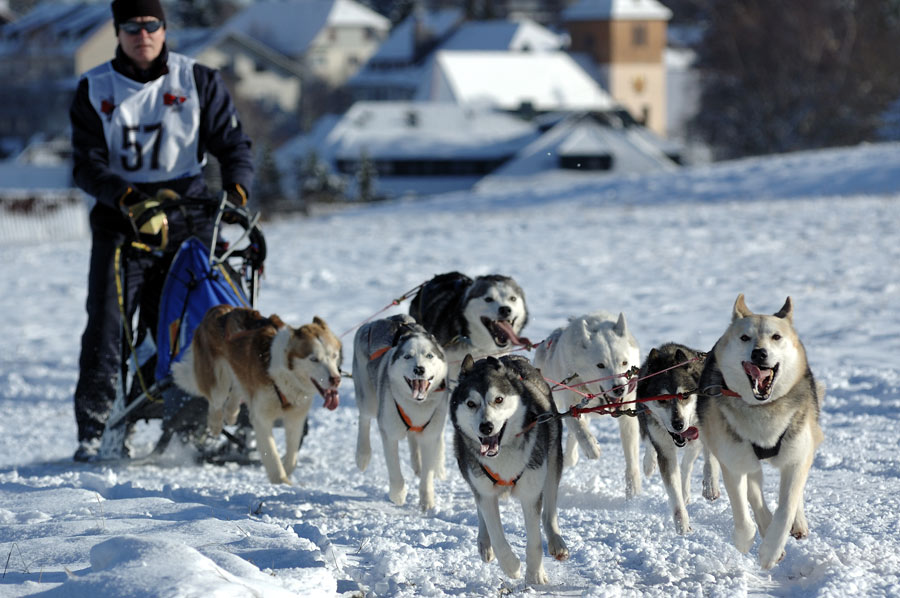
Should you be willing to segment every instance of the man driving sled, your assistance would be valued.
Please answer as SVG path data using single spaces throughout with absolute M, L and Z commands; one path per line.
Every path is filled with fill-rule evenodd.
M 90 212 L 92 243 L 87 300 L 88 321 L 82 339 L 79 377 L 74 396 L 79 445 L 73 459 L 84 462 L 96 457 L 121 370 L 120 338 L 122 323 L 116 280 L 116 252 L 121 246 L 122 300 L 130 323 L 149 273 L 172 259 L 172 252 L 188 234 L 189 225 L 208 243 L 213 225 L 210 213 L 199 210 L 171 210 L 166 221 L 155 209 L 163 199 L 181 196 L 201 197 L 210 195 L 201 173 L 209 150 L 220 162 L 223 186 L 234 204 L 245 205 L 253 174 L 251 142 L 242 129 L 230 96 L 217 72 L 184 56 L 167 51 L 165 43 L 166 23 L 160 0 L 115 0 L 111 5 L 118 44 L 115 58 L 84 73 L 70 109 L 75 183 L 97 200 Z M 124 251 L 134 238 L 163 251 Z

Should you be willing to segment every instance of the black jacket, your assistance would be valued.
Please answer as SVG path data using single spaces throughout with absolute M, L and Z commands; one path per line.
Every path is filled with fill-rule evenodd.
M 129 187 L 135 187 L 152 196 L 159 188 L 170 188 L 184 196 L 204 196 L 208 192 L 202 175 L 159 183 L 134 185 L 110 170 L 106 141 L 100 116 L 91 104 L 89 97 L 88 80 L 82 77 L 70 109 L 73 151 L 73 175 L 77 186 L 98 200 L 91 214 L 91 226 L 122 232 L 130 230 L 128 223 L 120 213 L 118 201 Z M 232 99 L 217 71 L 199 64 L 194 64 L 193 73 L 200 99 L 201 111 L 199 152 L 208 152 L 215 156 L 221 165 L 223 187 L 238 183 L 247 191 L 252 187 L 253 163 L 250 140 L 240 126 Z M 140 71 L 119 47 L 111 65 L 118 72 L 138 82 L 149 82 L 167 73 L 168 51 L 164 45 L 161 55 L 147 71 Z

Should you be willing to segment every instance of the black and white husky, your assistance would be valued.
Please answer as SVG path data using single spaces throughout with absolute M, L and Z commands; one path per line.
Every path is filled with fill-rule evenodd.
M 458 272 L 451 272 L 435 276 L 423 285 L 411 302 L 409 313 L 418 322 L 434 335 L 444 349 L 450 368 L 449 374 L 451 381 L 455 381 L 461 361 L 468 354 L 477 359 L 510 351 L 516 345 L 527 344 L 529 340 L 518 337 L 527 322 L 528 315 L 524 292 L 513 278 L 497 274 L 479 276 L 474 279 Z
M 353 375 L 359 419 L 356 459 L 359 470 L 366 470 L 371 457 L 370 422 L 376 418 L 381 435 L 389 477 L 389 497 L 397 505 L 405 503 L 407 489 L 401 472 L 398 444 L 405 437 L 408 441 L 412 466 L 420 478 L 419 495 L 420 508 L 425 511 L 435 506 L 433 476 L 444 477 L 444 446 L 443 431 L 449 405 L 446 381 L 447 365 L 442 351 L 435 338 L 409 316 L 403 314 L 365 324 L 357 331 L 354 341 Z
M 455 450 L 460 471 L 474 493 L 479 523 L 478 544 L 480 555 L 485 562 L 491 561 L 495 553 L 504 572 L 511 578 L 520 577 L 520 562 L 505 538 L 500 518 L 499 499 L 511 494 L 521 502 L 526 530 L 526 581 L 533 584 L 547 584 L 548 580 L 542 561 L 541 525 L 547 535 L 549 553 L 559 561 L 568 558 L 568 550 L 559 530 L 557 515 L 557 498 L 562 466 L 561 425 L 547 384 L 537 369 L 521 356 L 488 357 L 477 362 L 467 355 L 461 366 L 459 383 L 451 397 L 451 417 L 455 431 Z M 540 416 L 550 417 L 549 421 L 539 421 Z
M 681 535 L 691 530 L 686 505 L 690 500 L 691 474 L 695 460 L 703 449 L 702 443 L 699 439 L 698 420 L 696 411 L 697 391 L 704 361 L 703 354 L 680 344 L 668 343 L 651 350 L 641 369 L 637 392 L 637 400 L 666 396 L 671 398 L 638 403 L 638 414 L 641 436 L 645 441 L 644 472 L 648 477 L 658 463 L 677 531 Z M 715 458 L 705 454 L 703 494 L 709 501 L 719 497 L 718 481 L 719 469 Z M 680 448 L 684 449 L 680 468 L 677 454 Z

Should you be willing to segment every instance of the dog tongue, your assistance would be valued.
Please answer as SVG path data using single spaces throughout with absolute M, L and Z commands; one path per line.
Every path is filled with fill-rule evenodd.
M 681 435 L 684 439 L 689 440 L 696 440 L 699 436 L 699 430 L 695 427 L 691 426 L 682 432 Z
M 428 390 L 430 386 L 430 381 L 425 379 L 415 379 L 410 381 L 410 385 L 412 392 L 412 398 L 415 399 L 424 400 L 427 396 Z
M 493 323 L 504 332 L 512 343 L 516 345 L 531 345 L 530 339 L 523 337 L 518 337 L 509 322 L 501 320 L 498 320 Z
M 768 379 L 773 373 L 772 369 L 767 369 L 764 371 L 753 363 L 746 361 L 742 363 L 745 373 L 750 376 L 758 383 L 762 382 Z
M 323 394 L 324 403 L 324 407 L 330 410 L 334 410 L 338 407 L 339 403 L 339 391 L 335 388 L 330 388 L 325 390 Z
M 499 435 L 495 435 L 490 437 L 480 439 L 481 443 L 480 452 L 481 456 L 495 456 L 499 450 Z

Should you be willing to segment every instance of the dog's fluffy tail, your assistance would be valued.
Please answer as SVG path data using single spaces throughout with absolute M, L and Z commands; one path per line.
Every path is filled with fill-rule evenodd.
M 171 363 L 171 368 L 173 380 L 178 387 L 190 394 L 197 396 L 203 396 L 198 386 L 194 368 L 193 349 L 193 344 L 186 349 L 183 357 L 180 361 Z

